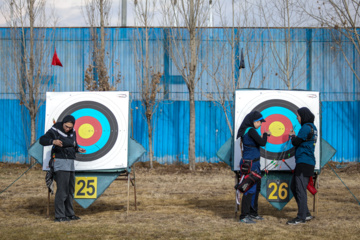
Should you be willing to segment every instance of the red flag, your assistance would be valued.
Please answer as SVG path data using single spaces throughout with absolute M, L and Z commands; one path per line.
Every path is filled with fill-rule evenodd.
M 63 66 L 58 57 L 56 51 L 56 47 L 54 53 L 52 60 L 52 65 L 56 66 L 60 66 L 63 67 Z

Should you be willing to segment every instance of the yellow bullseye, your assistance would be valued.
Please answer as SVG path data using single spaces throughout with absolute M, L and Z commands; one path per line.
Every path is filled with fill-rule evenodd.
M 92 137 L 94 133 L 94 127 L 90 124 L 84 123 L 86 124 L 81 125 L 78 130 L 78 132 L 79 136 L 83 138 L 83 139 L 87 139 Z
M 278 121 L 276 121 L 272 122 L 269 126 L 269 131 L 270 131 L 272 136 L 277 137 L 278 137 L 284 134 L 285 130 L 285 128 L 284 124 Z

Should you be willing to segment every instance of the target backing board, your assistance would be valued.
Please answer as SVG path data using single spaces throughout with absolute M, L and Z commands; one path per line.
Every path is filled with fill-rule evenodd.
M 320 139 L 320 114 L 319 107 L 320 101 L 318 92 L 310 91 L 293 91 L 271 90 L 237 90 L 235 94 L 235 98 L 234 155 L 234 164 L 233 168 L 235 171 L 239 170 L 239 163 L 241 159 L 240 139 L 236 139 L 236 134 L 243 120 L 247 114 L 253 111 L 259 111 L 263 116 L 266 121 L 262 125 L 257 131 L 260 135 L 269 129 L 271 134 L 265 147 L 261 147 L 261 155 L 260 160 L 261 166 L 261 170 L 278 171 L 287 171 L 295 169 L 295 148 L 291 143 L 289 137 L 289 133 L 293 128 L 297 136 L 301 126 L 297 119 L 297 109 L 303 107 L 307 107 L 315 116 L 314 124 L 318 131 L 318 139 Z M 315 170 L 320 170 L 320 143 L 318 140 L 315 147 L 315 155 L 316 161 Z
M 129 103 L 129 92 L 108 91 L 110 92 L 48 92 L 46 95 L 46 107 L 45 132 L 53 126 L 54 121 L 61 122 L 66 115 L 71 115 L 75 117 L 76 121 L 74 127 L 78 145 L 87 151 L 83 154 L 77 153 L 76 157 L 75 166 L 75 171 L 90 170 L 100 170 L 126 168 L 128 164 L 128 141 Z M 48 164 L 52 146 L 44 147 L 43 160 L 43 170 L 49 170 Z

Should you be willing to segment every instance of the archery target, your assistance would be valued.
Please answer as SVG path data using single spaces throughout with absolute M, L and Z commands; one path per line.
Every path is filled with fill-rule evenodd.
M 129 92 L 63 92 L 61 93 L 47 93 L 46 100 L 46 117 L 45 132 L 52 127 L 54 121 L 61 121 L 67 115 L 72 115 L 76 119 L 74 127 L 78 145 L 87 151 L 83 154 L 77 153 L 76 157 L 75 166 L 75 171 L 86 170 L 92 170 L 115 169 L 127 167 L 128 129 L 129 99 Z M 50 158 L 51 146 L 44 148 L 44 161 L 43 169 L 48 170 L 48 162 Z
M 261 170 L 271 170 L 288 171 L 295 168 L 295 148 L 291 143 L 289 136 L 290 131 L 293 129 L 297 135 L 301 127 L 297 119 L 297 109 L 304 107 L 308 107 L 315 116 L 315 121 L 314 123 L 318 130 L 318 136 L 320 136 L 319 96 L 318 92 L 300 91 L 253 90 L 237 90 L 235 96 L 235 107 L 234 162 L 234 170 L 239 170 L 239 163 L 241 159 L 240 139 L 236 139 L 236 134 L 243 120 L 247 114 L 253 111 L 259 111 L 267 122 L 262 122 L 262 126 L 256 131 L 261 135 L 268 130 L 272 133 L 267 142 L 266 146 L 260 148 L 261 158 Z M 320 156 L 319 152 L 319 142 L 315 147 L 315 153 L 316 163 L 315 170 L 319 169 Z

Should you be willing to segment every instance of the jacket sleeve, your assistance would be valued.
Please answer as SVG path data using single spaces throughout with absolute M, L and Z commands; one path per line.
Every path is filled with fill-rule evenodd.
M 262 138 L 259 134 L 258 134 L 254 128 L 251 128 L 248 133 L 251 138 L 253 138 L 253 139 L 257 144 L 261 146 L 265 146 L 267 142 L 267 135 L 268 137 L 267 133 L 264 133 Z
M 304 140 L 294 135 L 291 137 L 291 139 L 292 145 L 296 147 L 299 146 L 303 141 L 304 143 Z
M 305 125 L 303 125 L 300 130 L 297 136 L 293 135 L 291 138 L 292 145 L 296 147 L 298 146 L 305 141 L 306 141 L 307 137 L 311 130 L 311 128 L 309 126 Z
M 56 135 L 54 130 L 51 128 L 44 134 L 46 135 L 41 136 L 39 141 L 41 145 L 46 146 L 52 145 L 53 143 L 53 139 L 54 141 L 56 139 Z

